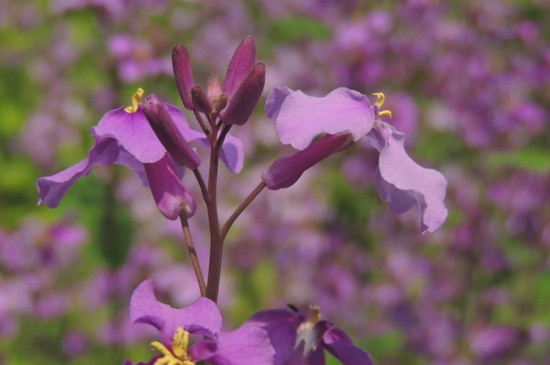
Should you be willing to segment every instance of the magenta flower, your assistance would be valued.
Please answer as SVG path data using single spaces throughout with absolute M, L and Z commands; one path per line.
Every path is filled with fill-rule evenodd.
M 324 349 L 328 351 L 345 365 L 373 365 L 370 355 L 363 350 L 355 346 L 347 334 L 327 320 L 321 320 L 319 307 L 311 307 L 310 317 L 306 319 L 304 314 L 286 309 L 268 310 L 257 313 L 247 320 L 243 326 L 257 327 L 265 329 L 268 333 L 270 341 L 276 352 L 274 365 L 325 365 Z
M 179 310 L 157 301 L 154 292 L 152 280 L 145 280 L 133 293 L 130 304 L 130 312 L 131 320 L 135 323 L 146 323 L 158 329 L 161 333 L 161 341 L 151 343 L 152 347 L 160 352 L 161 356 L 157 355 L 147 364 L 195 365 L 197 361 L 208 361 L 213 364 L 233 365 L 272 365 L 275 352 L 270 343 L 267 332 L 259 327 L 243 326 L 231 332 L 221 331 L 222 317 L 215 303 L 204 297 L 199 298 L 194 304 Z M 197 335 L 197 342 L 189 347 L 190 335 Z
M 389 124 L 381 120 L 381 116 L 391 116 L 390 111 L 379 111 L 385 99 L 383 93 L 376 93 L 377 101 L 373 106 L 365 96 L 358 92 L 345 88 L 338 88 L 324 97 L 311 97 L 300 91 L 293 91 L 285 87 L 274 89 L 268 96 L 265 110 L 268 117 L 276 119 L 277 131 L 282 142 L 288 144 L 301 151 L 292 155 L 278 159 L 264 172 L 263 179 L 267 187 L 273 190 L 287 187 L 296 182 L 303 172 L 321 160 L 352 145 L 351 140 L 348 144 L 345 138 L 338 135 L 348 135 L 349 139 L 356 141 L 365 136 L 367 142 L 378 150 L 380 154 L 377 172 L 377 187 L 382 200 L 389 202 L 391 211 L 396 214 L 403 213 L 416 205 L 420 209 L 422 231 L 434 231 L 443 223 L 447 216 L 447 210 L 444 205 L 447 182 L 443 175 L 436 170 L 423 168 L 414 162 L 407 154 L 404 148 L 404 135 L 396 130 Z M 328 135 L 312 143 L 316 137 L 324 134 Z
M 177 167 L 155 134 L 148 121 L 140 104 L 143 90 L 139 89 L 134 95 L 132 106 L 115 109 L 108 112 L 101 118 L 97 126 L 93 127 L 91 132 L 96 142 L 86 158 L 68 169 L 51 176 L 39 178 L 37 184 L 39 195 L 39 204 L 43 203 L 49 207 L 56 207 L 69 188 L 81 177 L 88 175 L 93 167 L 98 164 L 105 165 L 119 164 L 129 167 L 137 173 L 144 185 L 149 187 L 160 211 L 169 219 L 175 220 L 182 210 L 190 217 L 195 213 L 195 202 L 181 181 L 182 169 Z M 184 113 L 175 106 L 165 103 L 163 110 L 167 111 L 176 128 L 175 132 L 180 133 L 185 142 L 197 141 L 204 145 L 209 146 L 208 138 L 202 133 L 194 130 L 188 126 Z M 232 172 L 237 173 L 242 169 L 244 152 L 241 140 L 228 135 L 226 139 L 220 155 L 222 160 Z M 196 162 L 195 166 L 201 162 L 194 149 L 186 149 L 189 159 Z

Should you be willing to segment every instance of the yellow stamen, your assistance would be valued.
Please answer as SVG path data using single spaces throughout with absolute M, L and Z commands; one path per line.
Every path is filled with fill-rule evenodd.
M 373 95 L 377 97 L 375 104 L 379 109 L 381 108 L 385 101 L 385 94 L 381 92 L 373 93 Z M 389 110 L 379 110 L 377 117 L 383 116 L 387 116 L 391 118 L 392 116 L 392 112 Z
M 379 111 L 378 115 L 381 116 L 389 116 L 391 119 L 392 115 L 392 112 L 389 110 L 382 110 L 384 111 Z
M 137 111 L 141 102 L 144 91 L 142 88 L 138 88 L 136 92 L 133 94 L 132 99 L 132 104 L 131 106 L 127 106 L 124 110 L 129 113 L 133 113 Z
M 189 343 L 189 332 L 186 331 L 179 327 L 174 335 L 173 339 L 172 352 L 161 343 L 157 341 L 151 343 L 151 347 L 160 352 L 163 356 L 155 361 L 154 365 L 196 365 L 190 358 L 187 352 L 187 350 Z
M 312 312 L 310 317 L 309 321 L 313 323 L 316 323 L 321 320 L 321 315 L 320 308 L 321 307 L 312 305 L 309 307 Z
M 384 104 L 385 98 L 385 94 L 381 92 L 373 93 L 373 95 L 377 97 L 376 103 L 374 104 L 380 108 Z

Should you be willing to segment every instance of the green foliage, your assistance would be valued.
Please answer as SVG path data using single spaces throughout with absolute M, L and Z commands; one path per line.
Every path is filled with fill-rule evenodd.
M 332 32 L 330 28 L 321 21 L 307 17 L 296 16 L 294 17 L 290 17 L 279 20 L 275 20 L 273 23 L 273 34 L 274 38 L 280 41 L 296 41 L 304 39 L 309 39 L 325 40 L 330 37 Z

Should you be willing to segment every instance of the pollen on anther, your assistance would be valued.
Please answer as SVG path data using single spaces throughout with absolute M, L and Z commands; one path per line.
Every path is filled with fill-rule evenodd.
M 144 94 L 144 90 L 142 88 L 138 88 L 132 97 L 132 105 L 130 106 L 125 107 L 124 110 L 129 113 L 136 113 L 141 103 L 143 94 Z

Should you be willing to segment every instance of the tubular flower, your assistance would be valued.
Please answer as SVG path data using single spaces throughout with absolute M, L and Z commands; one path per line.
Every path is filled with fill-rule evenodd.
M 270 341 L 276 352 L 274 365 L 325 365 L 324 349 L 328 351 L 345 365 L 373 365 L 372 359 L 368 353 L 354 345 L 351 339 L 341 330 L 328 321 L 322 320 L 319 307 L 311 306 L 308 318 L 305 314 L 289 309 L 281 309 L 260 311 L 247 320 L 243 326 L 258 327 L 264 329 L 268 332 Z
M 442 174 L 435 170 L 421 167 L 408 156 L 404 148 L 404 135 L 379 118 L 386 116 L 391 117 L 391 111 L 381 110 L 385 98 L 383 93 L 373 94 L 378 98 L 373 106 L 362 93 L 345 88 L 338 88 L 324 97 L 312 97 L 300 92 L 284 87 L 274 89 L 268 96 L 265 109 L 267 116 L 276 120 L 277 132 L 282 143 L 289 144 L 301 152 L 277 160 L 264 172 L 263 179 L 269 189 L 277 189 L 287 187 L 296 182 L 303 172 L 316 163 L 332 154 L 350 147 L 352 143 L 327 143 L 326 138 L 335 139 L 335 135 L 347 134 L 355 142 L 366 135 L 366 142 L 378 150 L 380 154 L 376 176 L 377 180 L 376 185 L 382 200 L 389 202 L 391 211 L 396 214 L 402 213 L 416 205 L 420 208 L 422 232 L 433 231 L 443 223 L 447 216 L 444 200 L 447 183 Z M 312 143 L 315 138 L 324 134 L 333 136 L 326 136 Z M 328 146 L 321 148 L 320 143 L 324 143 Z
M 158 329 L 161 333 L 161 340 L 153 342 L 151 346 L 161 354 L 154 357 L 146 364 L 161 365 L 165 364 L 176 365 L 194 365 L 200 361 L 208 361 L 214 364 L 273 365 L 274 350 L 269 341 L 267 331 L 257 327 L 243 326 L 231 332 L 221 332 L 222 320 L 221 315 L 215 303 L 203 296 L 190 306 L 180 309 L 173 308 L 156 300 L 152 280 L 146 280 L 135 289 L 130 302 L 130 312 L 131 320 L 135 323 L 146 323 Z M 196 335 L 198 339 L 194 344 L 190 345 L 190 335 Z
M 215 75 L 210 79 L 206 93 L 195 83 L 189 59 L 189 53 L 183 45 L 178 45 L 173 48 L 172 58 L 175 78 L 177 87 L 184 105 L 188 109 L 220 117 L 224 124 L 229 125 L 233 124 L 242 125 L 247 121 L 260 97 L 265 83 L 265 66 L 261 63 L 255 63 L 256 48 L 254 38 L 249 36 L 243 39 L 235 51 L 228 67 L 223 88 Z
M 132 98 L 132 105 L 108 111 L 91 131 L 95 141 L 86 158 L 65 170 L 53 175 L 39 178 L 36 183 L 39 194 L 38 205 L 43 203 L 49 207 L 56 207 L 69 188 L 80 178 L 89 174 L 93 166 L 119 164 L 130 168 L 136 172 L 145 186 L 150 188 L 159 209 L 168 219 L 176 219 L 180 211 L 185 211 L 188 216 L 194 215 L 195 203 L 181 181 L 183 170 L 178 169 L 157 137 L 149 124 L 141 105 L 143 90 L 139 88 Z M 193 130 L 188 126 L 184 113 L 173 105 L 163 103 L 164 110 L 168 113 L 175 127 L 187 142 L 196 141 L 208 147 L 209 142 L 203 133 Z M 237 173 L 242 168 L 244 155 L 241 141 L 231 136 L 227 136 L 220 157 L 232 172 Z

